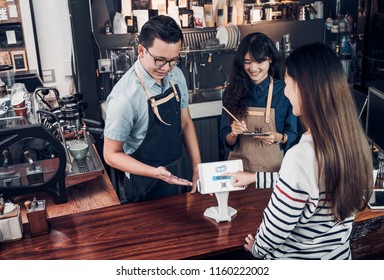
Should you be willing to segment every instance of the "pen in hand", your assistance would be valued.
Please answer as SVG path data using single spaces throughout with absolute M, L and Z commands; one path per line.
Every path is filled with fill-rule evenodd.
M 243 126 L 246 130 L 247 132 L 248 130 L 245 124 L 239 120 L 227 109 L 223 106 L 223 108 L 229 115 L 230 116 L 236 121 Z

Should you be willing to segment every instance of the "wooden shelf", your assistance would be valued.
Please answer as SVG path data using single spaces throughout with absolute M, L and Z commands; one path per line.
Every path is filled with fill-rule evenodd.
M 6 1 L 3 1 L 2 4 L 3 5 L 0 9 L 6 9 L 8 17 L 8 20 L 0 20 L 0 27 L 5 27 L 9 26 L 10 27 L 14 27 L 16 23 L 21 26 L 21 36 L 15 34 L 16 37 L 22 37 L 22 43 L 19 45 L 6 47 L 2 46 L 0 54 L 0 65 L 9 64 L 13 64 L 15 72 L 19 70 L 28 70 L 28 64 L 27 53 L 25 45 L 25 37 L 22 20 L 20 6 L 20 0 L 15 0 L 10 2 Z M 10 7 L 12 7 L 16 5 L 17 17 L 10 17 Z M 25 57 L 20 60 L 21 64 L 15 63 L 15 59 L 11 56 L 18 56 L 22 55 Z M 8 41 L 8 34 L 7 36 L 6 36 Z M 16 68 L 15 64 L 18 65 Z M 12 28 L 9 30 L 13 30 Z

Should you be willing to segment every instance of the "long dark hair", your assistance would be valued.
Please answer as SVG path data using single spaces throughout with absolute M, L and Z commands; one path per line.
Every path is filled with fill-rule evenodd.
M 370 148 L 356 111 L 352 95 L 340 61 L 336 54 L 327 45 L 320 43 L 315 43 L 295 49 L 285 61 L 282 71 L 294 79 L 297 84 L 299 91 L 302 116 L 301 120 L 304 126 L 309 129 L 313 137 L 314 147 L 318 162 L 319 180 L 324 187 L 326 199 L 336 220 L 341 221 L 365 207 L 370 197 L 373 186 L 372 158 Z
M 272 40 L 264 34 L 259 32 L 255 32 L 247 35 L 242 40 L 239 45 L 234 58 L 233 69 L 229 80 L 229 84 L 226 91 L 226 95 L 224 101 L 224 106 L 240 119 L 244 118 L 246 114 L 247 101 L 251 98 L 251 87 L 252 81 L 244 70 L 244 56 L 248 53 L 256 62 L 260 63 L 268 59 L 271 60 L 269 71 L 269 75 L 276 79 L 281 79 L 280 75 L 281 57 Z

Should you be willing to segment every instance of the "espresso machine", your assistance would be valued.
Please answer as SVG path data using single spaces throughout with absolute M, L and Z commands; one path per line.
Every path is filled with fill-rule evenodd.
M 0 196 L 11 199 L 17 196 L 29 193 L 44 192 L 52 196 L 54 203 L 67 203 L 66 188 L 70 187 L 95 178 L 104 172 L 103 166 L 90 137 L 91 129 L 87 130 L 82 113 L 86 107 L 81 94 L 76 94 L 69 96 L 61 97 L 56 88 L 38 87 L 33 94 L 37 105 L 37 120 L 32 123 L 29 119 L 23 116 L 15 116 L 0 118 Z
M 67 187 L 85 181 L 92 179 L 104 172 L 101 162 L 97 153 L 93 147 L 92 141 L 88 132 L 92 132 L 101 133 L 94 128 L 86 128 L 84 120 L 84 111 L 88 105 L 82 99 L 82 95 L 78 93 L 70 96 L 61 97 L 57 89 L 49 87 L 38 87 L 34 93 L 38 108 L 37 112 L 39 120 L 62 144 L 65 150 L 66 162 L 66 183 Z M 54 107 L 47 101 L 47 96 L 55 96 Z
M 15 116 L 17 117 L 0 118 L 0 196 L 7 198 L 29 193 L 42 192 L 48 193 L 52 196 L 55 203 L 63 203 L 67 202 L 65 180 L 66 156 L 64 147 L 58 139 L 41 123 L 32 123 L 25 117 Z

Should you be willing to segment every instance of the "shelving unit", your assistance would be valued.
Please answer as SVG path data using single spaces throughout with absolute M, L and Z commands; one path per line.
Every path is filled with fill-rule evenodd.
M 28 64 L 27 53 L 25 45 L 25 39 L 23 27 L 19 0 L 15 0 L 11 1 L 1 1 L 0 4 L 0 65 L 12 64 L 15 72 L 26 71 L 29 69 Z
M 331 47 L 339 57 L 342 63 L 347 80 L 353 85 L 353 78 L 354 67 L 352 67 L 356 57 L 355 51 L 356 47 L 355 42 L 351 42 L 356 38 L 356 30 L 357 29 L 353 28 L 355 19 L 350 15 L 340 16 L 340 19 L 333 19 L 332 23 L 326 28 L 324 28 L 324 43 Z M 324 25 L 327 26 L 327 23 Z

